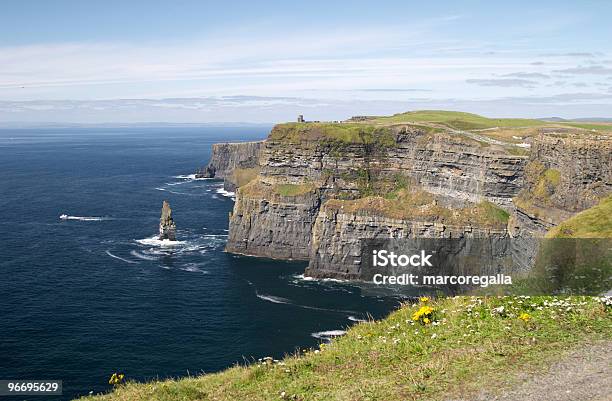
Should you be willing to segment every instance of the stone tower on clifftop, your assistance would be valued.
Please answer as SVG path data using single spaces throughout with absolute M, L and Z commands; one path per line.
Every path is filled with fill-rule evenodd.
M 169 240 L 174 241 L 176 238 L 176 227 L 172 217 L 172 210 L 168 202 L 164 199 L 161 214 L 159 230 L 159 240 Z

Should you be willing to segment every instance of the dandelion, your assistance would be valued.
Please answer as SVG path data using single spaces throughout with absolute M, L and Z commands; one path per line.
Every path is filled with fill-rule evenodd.
M 430 299 L 430 298 L 426 296 L 423 296 L 419 298 L 419 301 L 422 303 L 427 303 Z
M 531 316 L 527 313 L 524 312 L 520 314 L 518 318 L 523 321 L 526 322 L 528 322 L 531 318 Z

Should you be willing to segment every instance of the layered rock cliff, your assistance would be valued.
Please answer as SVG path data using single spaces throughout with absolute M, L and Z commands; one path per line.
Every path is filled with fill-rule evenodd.
M 300 123 L 277 125 L 263 143 L 238 154 L 258 154 L 257 163 L 252 156 L 247 163 L 252 173 L 238 185 L 235 207 L 231 214 L 227 251 L 255 256 L 311 261 L 305 273 L 310 276 L 362 279 L 363 240 L 381 238 L 496 238 L 519 237 L 516 251 L 524 255 L 524 268 L 528 268 L 537 245 L 529 240 L 564 218 L 591 205 L 611 190 L 610 141 L 609 137 L 562 135 L 547 132 L 530 139 L 532 149 L 529 157 L 522 148 L 496 140 L 483 142 L 478 136 L 433 125 L 397 124 L 393 125 Z M 229 144 L 224 144 L 214 152 L 219 157 L 210 163 L 211 168 L 227 176 L 245 168 L 245 161 L 237 162 Z
M 252 177 L 256 175 L 259 162 L 260 150 L 263 143 L 261 140 L 256 142 L 222 143 L 212 145 L 212 154 L 209 163 L 204 167 L 196 171 L 196 178 L 217 178 L 224 179 L 224 186 L 226 190 L 233 191 L 238 186 L 243 184 L 246 176 Z
M 362 132 L 360 127 L 354 127 L 358 137 L 336 140 L 326 131 L 327 127 L 289 124 L 275 127 L 261 150 L 260 173 L 256 179 L 238 190 L 235 208 L 230 217 L 230 233 L 227 245 L 227 251 L 257 256 L 311 260 L 308 275 L 359 278 L 356 250 L 361 246 L 357 238 L 374 238 L 394 232 L 407 237 L 413 235 L 439 236 L 478 235 L 476 216 L 463 216 L 466 220 L 450 223 L 459 225 L 455 232 L 436 216 L 443 208 L 438 205 L 443 197 L 448 205 L 444 210 L 451 214 L 451 208 L 467 205 L 475 207 L 485 201 L 508 205 L 521 186 L 526 157 L 507 154 L 503 149 L 495 149 L 463 136 L 406 125 Z M 411 190 L 422 191 L 435 212 L 416 221 L 409 216 L 393 219 L 384 215 L 364 217 L 362 211 L 356 210 L 348 214 L 334 211 L 334 203 Z M 505 231 L 505 220 L 496 228 L 502 235 Z
M 514 200 L 516 212 L 515 226 L 524 231 L 541 234 L 578 212 L 596 205 L 603 197 L 612 192 L 612 142 L 608 136 L 590 134 L 574 135 L 553 133 L 540 134 L 535 141 L 525 172 L 525 184 Z

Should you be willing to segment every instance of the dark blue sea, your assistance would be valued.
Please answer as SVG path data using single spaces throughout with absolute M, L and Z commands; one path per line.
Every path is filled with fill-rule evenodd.
M 109 391 L 108 379 L 113 372 L 123 372 L 129 380 L 144 381 L 159 378 L 178 377 L 216 371 L 267 356 L 278 358 L 299 348 L 312 347 L 367 316 L 382 317 L 399 304 L 396 298 L 370 296 L 357 286 L 344 283 L 305 280 L 300 276 L 306 263 L 276 261 L 225 254 L 229 213 L 234 205 L 231 195 L 223 191 L 221 181 L 192 179 L 194 170 L 208 161 L 212 142 L 264 139 L 270 127 L 165 127 L 155 128 L 0 129 L 0 379 L 63 379 L 64 397 L 28 397 L 39 399 L 69 399 L 81 395 Z M 169 200 L 177 227 L 177 243 L 167 247 L 155 240 L 163 199 Z M 69 220 L 59 220 L 61 213 L 69 216 Z

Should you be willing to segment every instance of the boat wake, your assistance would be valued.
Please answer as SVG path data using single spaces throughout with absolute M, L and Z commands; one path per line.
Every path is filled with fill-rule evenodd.
M 67 220 L 88 221 L 101 221 L 114 220 L 113 218 L 107 217 L 84 216 L 74 216 L 63 214 L 58 217 L 62 220 Z

